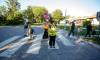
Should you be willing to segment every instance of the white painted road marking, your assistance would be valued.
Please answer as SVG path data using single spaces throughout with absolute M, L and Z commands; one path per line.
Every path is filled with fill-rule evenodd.
M 55 48 L 50 48 L 49 44 L 48 46 L 48 49 L 59 49 L 59 47 L 56 41 L 55 42 Z
M 61 31 L 59 31 L 58 35 L 57 35 L 61 42 L 66 46 L 75 46 L 71 41 L 64 37 L 61 33 Z
M 27 42 L 29 38 L 30 37 L 25 37 L 27 38 L 24 38 L 20 40 L 16 43 L 13 43 L 11 46 L 11 48 L 9 48 L 3 52 L 1 54 L 0 52 L 0 56 L 7 57 L 9 58 L 10 57 L 22 46 L 26 43 L 27 43 Z
M 15 36 L 13 37 L 8 39 L 0 43 L 0 48 L 4 46 L 17 39 L 21 37 L 22 36 Z
M 38 36 L 37 34 L 36 39 L 34 39 L 32 44 L 29 48 L 26 53 L 39 54 L 39 49 L 40 51 L 41 46 L 42 34 L 39 35 Z M 35 41 L 34 42 L 34 40 L 35 40 Z

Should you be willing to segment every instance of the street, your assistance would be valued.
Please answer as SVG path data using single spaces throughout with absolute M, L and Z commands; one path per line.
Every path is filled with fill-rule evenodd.
M 55 48 L 49 48 L 49 47 L 48 43 L 49 39 L 42 39 L 43 33 L 43 28 L 42 30 L 41 26 L 37 26 L 32 28 L 35 30 L 36 37 L 32 40 L 28 40 L 29 38 L 30 37 L 26 37 L 22 36 L 24 35 L 24 30 L 23 26 L 19 26 L 13 27 L 15 26 L 11 27 L 13 26 L 9 27 L 4 27 L 0 28 L 0 60 L 100 60 L 100 50 L 96 48 L 95 48 L 87 43 L 83 42 L 76 44 L 76 42 L 74 42 L 78 39 L 74 40 L 76 39 L 69 37 L 65 36 L 68 34 L 63 31 L 64 30 L 58 29 L 58 30 L 55 46 Z

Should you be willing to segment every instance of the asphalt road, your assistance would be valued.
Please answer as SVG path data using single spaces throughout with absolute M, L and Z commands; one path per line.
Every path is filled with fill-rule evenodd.
M 54 49 L 50 48 L 49 49 L 48 42 L 50 40 L 46 39 L 48 40 L 43 40 L 42 37 L 43 33 L 43 29 L 39 26 L 35 27 L 34 28 L 35 31 L 37 36 L 36 35 L 35 39 L 31 40 L 27 40 L 30 38 L 28 37 L 23 37 L 24 33 L 23 26 L 18 26 L 14 27 L 15 26 L 11 27 L 6 27 L 0 28 L 0 42 L 1 40 L 0 45 L 0 60 L 100 60 L 100 50 L 99 50 L 96 48 L 95 48 L 87 43 L 83 42 L 76 44 L 75 43 L 74 38 L 66 37 L 64 34 L 65 32 L 61 30 L 58 30 L 58 32 L 56 40 L 56 44 Z

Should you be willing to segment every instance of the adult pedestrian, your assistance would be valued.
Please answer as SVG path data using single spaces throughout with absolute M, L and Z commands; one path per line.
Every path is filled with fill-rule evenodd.
M 44 31 L 43 38 L 43 39 L 47 39 L 48 37 L 48 31 L 49 25 L 46 21 L 43 26 Z
M 24 35 L 25 37 L 28 36 L 28 27 L 29 23 L 28 19 L 25 19 L 24 28 Z
M 85 36 L 85 37 L 89 36 L 87 37 L 91 37 L 92 27 L 91 23 L 90 23 L 86 26 L 87 32 Z
M 69 36 L 72 34 L 74 36 L 75 25 L 74 21 L 72 22 L 71 23 L 71 27 L 70 31 L 68 35 Z
M 50 48 L 55 48 L 55 43 L 57 31 L 56 26 L 53 22 L 53 24 L 51 23 L 48 31 L 49 33 L 49 44 Z

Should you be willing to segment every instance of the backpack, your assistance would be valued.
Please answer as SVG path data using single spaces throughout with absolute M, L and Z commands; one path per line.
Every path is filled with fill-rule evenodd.
M 28 24 L 26 23 L 24 26 L 24 28 L 28 29 L 26 28 L 28 28 Z
M 31 28 L 31 32 L 29 33 L 33 34 L 34 33 L 34 29 Z
M 47 25 L 43 25 L 44 30 L 45 29 L 48 29 L 50 27 Z

